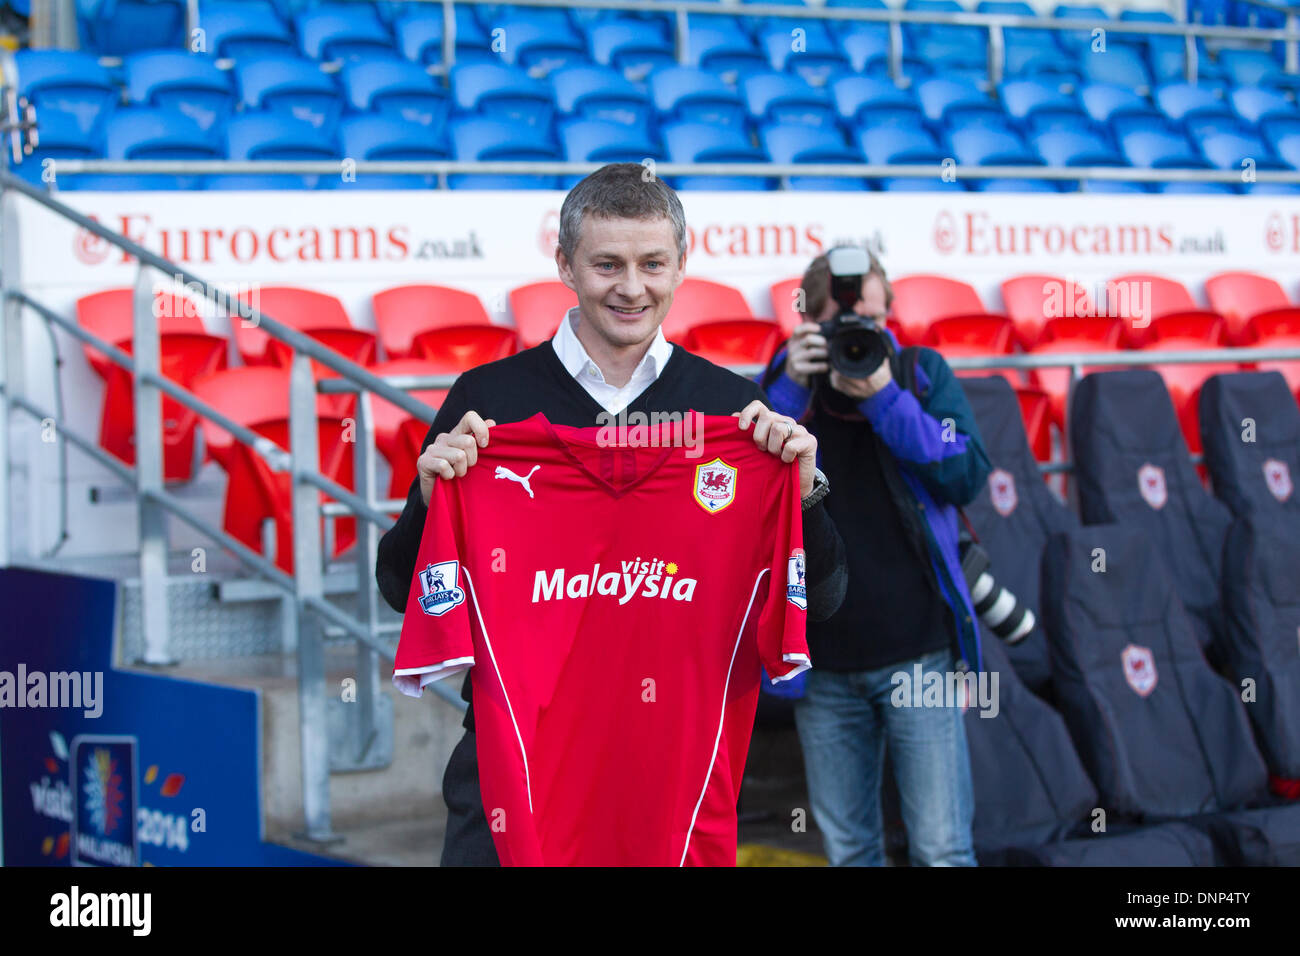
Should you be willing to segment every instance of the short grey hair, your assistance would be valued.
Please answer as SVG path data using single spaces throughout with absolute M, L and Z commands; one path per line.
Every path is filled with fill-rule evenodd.
M 685 256 L 687 243 L 684 211 L 676 192 L 654 173 L 651 168 L 638 163 L 610 163 L 588 175 L 573 187 L 566 196 L 561 209 L 558 243 L 566 258 L 572 263 L 579 240 L 583 217 L 588 214 L 598 218 L 617 218 L 646 220 L 666 218 L 670 221 L 678 248 L 679 261 Z

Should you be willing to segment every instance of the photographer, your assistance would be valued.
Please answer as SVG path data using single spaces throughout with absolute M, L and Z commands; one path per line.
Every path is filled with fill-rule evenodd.
M 849 585 L 843 605 L 829 620 L 809 624 L 808 639 L 813 666 L 795 712 L 814 815 L 832 865 L 884 865 L 879 787 L 886 740 L 890 746 L 913 865 L 976 865 L 971 842 L 973 803 L 968 752 L 960 707 L 894 706 L 895 674 L 940 673 L 980 667 L 977 623 L 958 554 L 959 507 L 973 500 L 991 469 L 964 393 L 944 359 L 932 349 L 900 350 L 884 323 L 893 295 L 880 262 L 862 249 L 837 248 L 811 262 L 802 281 L 805 320 L 770 365 L 762 380 L 775 410 L 803 422 L 818 439 L 818 462 L 837 492 L 826 503 L 847 548 Z

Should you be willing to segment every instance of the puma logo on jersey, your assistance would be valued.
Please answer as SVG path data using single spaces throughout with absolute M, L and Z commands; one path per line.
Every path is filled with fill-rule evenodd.
M 520 483 L 527 492 L 530 498 L 535 498 L 534 494 L 529 483 L 529 479 L 540 467 L 540 465 L 535 465 L 526 476 L 521 476 L 504 466 L 497 466 L 495 472 L 495 476 L 498 480 L 503 478 Z

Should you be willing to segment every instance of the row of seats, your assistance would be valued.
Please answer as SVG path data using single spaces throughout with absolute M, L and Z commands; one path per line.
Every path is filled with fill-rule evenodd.
M 975 839 L 980 862 L 1049 865 L 1295 865 L 1300 863 L 1300 803 L 1300 775 L 1300 592 L 1294 570 L 1300 563 L 1300 500 L 1292 484 L 1300 469 L 1300 413 L 1278 373 L 1221 374 L 1210 379 L 1201 398 L 1204 439 L 1214 498 L 1199 483 L 1162 381 L 1150 370 L 1094 373 L 1081 380 L 1070 413 L 1080 518 L 1058 502 L 1040 480 L 1012 390 L 997 376 L 963 381 L 994 469 L 980 497 L 965 509 L 1001 583 L 1040 614 L 1034 631 L 1011 647 L 982 630 L 985 667 L 1000 673 L 999 713 L 994 720 L 966 712 L 975 790 Z M 1245 418 L 1256 424 L 1249 441 L 1242 441 Z M 1104 835 L 1097 835 L 1097 808 L 1104 810 Z
M 613 64 L 568 64 L 540 79 L 502 55 L 453 67 L 445 87 L 421 66 L 402 60 L 360 60 L 332 73 L 297 55 L 274 54 L 242 60 L 228 71 L 202 55 L 163 50 L 127 56 L 120 80 L 88 53 L 22 50 L 17 57 L 19 90 L 38 106 L 39 147 L 18 170 L 36 181 L 44 159 L 404 159 L 728 162 L 939 163 L 949 157 L 961 165 L 1186 167 L 1240 171 L 1244 159 L 1261 171 L 1300 169 L 1300 115 L 1291 92 L 1258 84 L 1229 87 L 1224 79 L 1164 83 L 1149 97 L 1117 67 L 1127 46 L 1108 53 L 1106 81 L 1077 86 L 1078 78 L 1046 74 L 1006 81 L 990 96 L 983 81 L 957 70 L 901 87 L 885 76 L 827 74 L 818 86 L 785 61 L 726 71 L 722 61 L 696 66 L 657 63 L 643 82 L 633 82 Z M 65 179 L 61 188 L 341 188 L 354 182 L 337 176 L 78 176 Z M 790 188 L 1057 191 L 1080 183 L 1017 178 L 965 180 L 791 177 Z M 453 176 L 452 188 L 566 188 L 579 177 L 544 176 Z M 1159 191 L 1295 193 L 1296 183 L 1161 183 Z M 770 189 L 776 179 L 714 176 L 674 179 L 680 189 Z M 430 188 L 431 176 L 362 176 L 355 181 L 360 188 Z M 1148 184 L 1090 180 L 1089 190 L 1148 192 Z

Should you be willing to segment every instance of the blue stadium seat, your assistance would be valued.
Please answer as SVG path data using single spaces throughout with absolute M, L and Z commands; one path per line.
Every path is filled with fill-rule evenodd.
M 905 38 L 921 50 L 923 58 L 932 59 L 932 53 L 926 46 L 929 41 L 938 41 L 943 48 L 983 50 L 987 42 L 987 32 L 979 27 L 942 24 L 924 24 L 909 23 L 902 25 Z M 907 11 L 922 13 L 963 13 L 965 9 L 955 0 L 906 0 L 902 8 Z
M 990 122 L 1004 124 L 1006 118 L 1001 106 L 972 83 L 939 77 L 922 81 L 917 87 L 917 96 L 926 119 L 939 127 L 951 127 L 959 117 L 968 122 Z
M 1033 134 L 1029 140 L 1030 144 L 1048 166 L 1128 166 L 1124 158 L 1101 138 L 1087 132 L 1064 130 L 1052 130 Z
M 593 119 L 603 119 L 643 128 L 648 124 L 652 109 L 648 95 L 612 68 L 592 65 L 562 68 L 547 76 L 553 88 L 557 108 L 562 114 Z
M 235 66 L 236 81 L 245 110 L 259 110 L 288 115 L 311 124 L 327 134 L 333 130 L 344 107 L 344 102 L 332 77 L 321 70 L 316 62 L 296 56 L 273 56 L 239 64 Z
M 871 32 L 853 32 L 841 35 L 840 42 L 853 72 L 873 75 L 888 76 L 890 48 L 888 33 L 883 35 Z M 905 52 L 905 62 L 910 69 L 905 68 L 906 75 L 928 75 L 930 71 L 929 65 L 913 55 L 909 57 Z
M 1112 83 L 1094 83 L 1081 87 L 1078 95 L 1085 112 L 1093 121 L 1111 128 L 1117 136 L 1131 129 L 1150 129 L 1153 120 L 1161 124 L 1166 124 L 1165 118 L 1148 99 L 1128 88 Z
M 1160 130 L 1142 130 L 1138 129 L 1124 134 L 1119 138 L 1120 148 L 1131 165 L 1147 168 L 1209 168 L 1204 160 L 1200 158 L 1184 135 Z
M 443 60 L 442 47 L 444 36 L 444 23 L 441 9 L 421 9 L 429 6 L 424 4 L 402 4 L 413 8 L 398 16 L 392 24 L 397 48 L 405 59 L 421 65 L 441 64 Z M 455 57 L 457 65 L 475 62 L 499 62 L 499 57 L 491 51 L 488 35 L 480 25 L 471 8 L 459 4 L 455 8 Z
M 1300 169 L 1300 133 L 1293 133 L 1271 140 L 1277 154 L 1294 168 Z
M 1060 50 L 1053 38 L 1051 31 L 1020 28 L 1003 28 L 1004 66 L 1003 75 L 1007 77 L 1020 77 L 1060 73 L 1064 68 Z M 1036 11 L 1022 0 L 982 0 L 976 5 L 975 12 L 1025 17 L 1037 17 Z
M 1271 149 L 1256 135 L 1236 132 L 1212 134 L 1197 142 L 1202 152 L 1211 165 L 1216 168 L 1241 172 L 1248 168 L 1246 164 L 1249 159 L 1255 171 L 1292 171 L 1292 167 L 1272 153 Z M 1242 191 L 1257 194 L 1293 195 L 1300 191 L 1300 186 L 1292 183 L 1269 183 L 1251 182 L 1242 184 Z
M 1104 21 L 1112 19 L 1100 6 L 1061 4 L 1053 10 L 1051 16 L 1056 19 L 1067 19 L 1093 21 Z M 1092 30 L 1063 30 L 1056 33 L 1058 43 L 1063 50 L 1070 53 L 1083 54 L 1091 49 L 1093 42 Z
M 103 55 L 117 56 L 154 49 L 178 49 L 184 47 L 185 5 L 181 0 L 77 0 L 77 29 L 82 48 Z
M 1010 131 L 975 126 L 950 131 L 947 138 L 958 164 L 966 166 L 1017 166 L 1042 166 L 1039 156 L 1027 148 L 1018 135 Z M 1058 191 L 1054 184 L 1047 181 L 1035 179 L 974 179 L 969 187 L 975 191 Z
M 756 163 L 768 162 L 769 158 L 764 151 L 752 145 L 743 127 L 702 122 L 681 122 L 662 126 L 663 141 L 669 161 L 686 163 L 731 162 Z M 675 177 L 674 188 L 704 190 L 749 191 L 776 188 L 775 180 L 754 177 L 720 176 Z
M 18 91 L 39 109 L 52 108 L 75 117 L 83 133 L 89 134 L 106 114 L 116 106 L 119 100 L 119 93 L 108 70 L 92 55 L 76 51 L 23 49 L 14 53 Z
M 1103 53 L 1086 50 L 1080 54 L 1080 63 L 1084 80 L 1091 83 L 1112 83 L 1130 88 L 1139 93 L 1147 93 L 1152 85 L 1151 77 L 1140 53 L 1130 46 L 1120 45 L 1109 45 Z
M 233 160 L 338 160 L 340 152 L 330 133 L 307 120 L 284 113 L 264 111 L 246 111 L 229 118 L 224 128 L 227 156 Z M 291 189 L 315 188 L 322 179 L 329 181 L 334 177 L 313 174 L 299 176 L 292 174 L 258 174 L 256 179 L 248 179 L 238 173 L 208 179 L 208 189 L 278 188 Z
M 713 73 L 694 67 L 671 67 L 655 71 L 650 77 L 649 85 L 653 102 L 661 122 L 680 121 L 695 121 L 728 125 L 743 125 L 746 115 L 745 106 L 739 94 Z
M 629 79 L 636 80 L 643 78 L 654 68 L 676 65 L 673 43 L 653 33 L 648 32 L 642 24 L 621 20 L 596 23 L 589 31 L 590 50 L 593 58 L 598 64 L 610 66 L 625 73 Z
M 443 160 L 449 157 L 449 146 L 440 133 L 427 126 L 390 115 L 358 115 L 344 117 L 339 123 L 338 136 L 343 157 L 359 160 L 383 160 L 400 161 Z M 340 180 L 341 188 L 379 189 L 402 188 L 435 188 L 438 182 L 435 175 L 358 173 L 354 181 Z
M 791 30 L 798 28 L 806 28 L 811 21 L 803 18 L 785 17 L 764 17 L 741 15 L 739 19 L 743 28 L 752 36 L 757 38 L 764 30 L 773 29 L 780 29 L 785 31 L 788 35 Z M 799 7 L 806 7 L 804 0 L 773 0 L 769 3 L 765 0 L 741 0 L 741 4 L 761 3 L 765 5 L 773 5 Z
M 1218 132 L 1239 129 L 1240 122 L 1227 103 L 1216 95 L 1213 90 L 1201 85 L 1176 82 L 1158 87 L 1154 92 L 1153 98 L 1157 106 L 1177 128 L 1185 129 L 1196 139 Z
M 847 125 L 854 126 L 861 125 L 922 126 L 924 119 L 914 92 L 900 88 L 887 78 L 860 76 L 838 78 L 831 86 L 831 93 L 839 116 Z
M 1075 97 L 1062 93 L 1057 84 L 1034 79 L 1009 80 L 1000 85 L 999 93 L 1006 113 L 1027 128 L 1040 129 L 1050 125 L 1065 124 L 1069 126 L 1076 126 L 1085 121 L 1085 115 Z
M 552 88 L 544 81 L 533 78 L 522 69 L 501 64 L 474 63 L 452 67 L 450 74 L 451 86 L 456 110 L 466 113 L 478 113 L 484 117 L 504 119 L 520 124 L 548 129 L 554 112 L 554 102 Z
M 662 148 L 648 138 L 624 125 L 603 120 L 577 119 L 559 125 L 558 137 L 567 161 L 596 163 L 627 162 L 639 163 L 648 158 L 661 162 L 664 157 Z
M 767 58 L 751 38 L 742 33 L 712 25 L 697 25 L 696 17 L 692 16 L 690 29 L 687 38 L 687 64 L 699 67 L 717 75 L 733 85 L 741 76 L 756 72 L 766 72 L 770 67 Z
M 219 142 L 215 138 L 212 131 L 203 128 L 194 120 L 178 110 L 155 107 L 138 107 L 128 106 L 116 110 L 104 119 L 104 157 L 116 160 L 148 159 L 167 160 L 212 160 L 225 158 Z M 143 174 L 126 177 L 108 174 L 73 178 L 72 187 L 79 189 L 168 189 L 183 190 L 196 188 L 200 177 L 187 175 Z
M 826 22 L 833 35 L 844 35 L 850 33 L 873 33 L 888 38 L 889 30 L 888 23 L 881 21 L 874 22 L 870 21 L 844 19 L 846 20 L 830 20 Z M 886 11 L 890 7 L 882 0 L 826 0 L 825 7 L 846 9 Z
M 218 68 L 211 59 L 179 51 L 151 51 L 131 55 L 125 59 L 126 90 L 131 103 L 173 108 L 185 113 L 206 129 L 211 128 L 233 110 L 235 99 L 229 72 Z
M 97 137 L 87 136 L 75 115 L 52 107 L 44 107 L 38 111 L 36 118 L 39 141 L 37 147 L 17 165 L 10 168 L 15 174 L 34 184 L 41 185 L 44 160 L 101 158 L 102 147 Z M 57 178 L 57 162 L 52 169 Z M 62 188 L 64 184 L 56 179 L 56 183 Z
M 294 54 L 297 50 L 291 31 L 269 3 L 255 0 L 205 0 L 200 9 L 200 25 L 204 32 L 205 51 L 209 56 L 244 60 L 261 56 Z
M 571 30 L 574 25 L 569 11 L 562 8 L 544 8 L 505 4 L 482 4 L 471 7 L 482 29 L 488 33 L 508 22 L 520 23 L 527 22 L 558 30 Z
M 393 43 L 393 38 L 371 5 L 357 3 L 325 4 L 299 12 L 293 19 L 303 55 L 316 60 L 354 60 L 376 58 L 395 58 L 398 54 Z
M 948 156 L 927 131 L 919 127 L 868 126 L 857 131 L 857 143 L 870 164 L 906 164 L 941 163 Z
M 568 25 L 541 20 L 525 15 L 499 20 L 493 28 L 502 30 L 500 56 L 505 63 L 545 73 L 564 67 L 589 62 L 586 45 L 582 37 Z
M 844 142 L 836 127 L 811 127 L 801 124 L 773 124 L 760 130 L 760 140 L 774 163 L 783 164 L 800 163 L 859 164 L 865 161 L 859 150 Z M 841 191 L 857 191 L 867 189 L 865 180 L 844 177 L 789 177 L 790 189 Z
M 770 72 L 746 77 L 740 82 L 740 90 L 750 117 L 756 123 L 795 124 L 816 127 L 835 127 L 834 108 L 826 89 L 812 87 L 798 77 L 788 74 Z
M 455 158 L 460 160 L 543 161 L 558 161 L 562 159 L 558 149 L 541 130 L 494 118 L 471 117 L 452 121 L 449 128 Z M 447 176 L 448 188 L 509 190 L 522 189 L 559 189 L 560 178 L 552 175 L 502 174 L 457 174 Z
M 450 108 L 449 92 L 419 65 L 404 60 L 370 60 L 346 65 L 340 72 L 340 83 L 349 107 L 356 112 L 376 112 L 394 116 L 423 125 L 438 134 L 442 133 Z
M 1243 86 L 1235 88 L 1229 93 L 1228 102 L 1239 117 L 1251 126 L 1255 126 L 1273 119 L 1287 119 L 1300 121 L 1300 112 L 1294 103 L 1278 90 L 1259 86 Z
M 823 24 L 811 19 L 799 29 L 805 30 L 800 50 L 794 50 L 790 31 L 774 27 L 759 32 L 759 43 L 766 52 L 772 69 L 794 73 L 813 85 L 824 85 L 836 76 L 850 71 L 849 61 L 842 48 L 833 41 Z
M 1282 70 L 1280 64 L 1266 51 L 1256 50 L 1224 49 L 1219 52 L 1218 63 L 1220 68 L 1231 82 L 1237 86 L 1257 85 L 1262 86 L 1275 86 L 1282 78 Z

